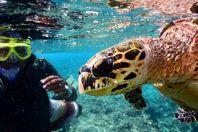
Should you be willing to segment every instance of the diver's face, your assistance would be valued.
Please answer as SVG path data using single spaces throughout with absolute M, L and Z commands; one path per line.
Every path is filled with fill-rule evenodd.
M 16 55 L 12 53 L 7 60 L 3 61 L 0 61 L 0 66 L 3 68 L 8 70 L 9 69 L 14 68 L 18 68 L 16 67 L 21 68 L 22 68 L 24 64 L 24 60 L 19 59 Z

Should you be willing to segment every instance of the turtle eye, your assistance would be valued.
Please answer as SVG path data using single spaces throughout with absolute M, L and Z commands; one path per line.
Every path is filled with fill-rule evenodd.
M 113 58 L 111 57 L 105 57 L 103 58 L 96 61 L 96 62 L 92 67 L 92 72 L 95 77 L 104 77 L 110 74 L 113 70 Z

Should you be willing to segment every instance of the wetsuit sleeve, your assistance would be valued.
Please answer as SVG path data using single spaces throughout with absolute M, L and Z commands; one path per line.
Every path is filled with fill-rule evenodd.
M 37 70 L 35 70 L 38 75 L 35 75 L 37 79 L 43 79 L 49 76 L 53 75 L 60 76 L 59 74 L 53 66 L 53 65 L 46 61 L 47 60 L 42 59 L 38 59 L 36 64 L 37 66 Z M 70 101 L 76 100 L 77 98 L 77 93 L 75 88 L 69 85 L 68 85 L 70 90 L 66 91 L 67 93 L 68 91 L 68 95 L 67 96 L 63 95 L 65 96 L 60 95 L 60 96 L 58 95 L 54 95 L 52 92 L 52 96 L 48 91 L 49 94 L 49 97 L 52 99 L 59 100 L 64 99 Z
M 51 65 L 48 61 L 44 60 L 43 60 L 45 68 L 44 67 L 45 71 L 45 72 L 47 76 L 54 75 L 61 76 L 59 74 L 52 64 Z
M 38 67 L 39 64 L 39 68 L 38 68 L 42 77 L 43 78 L 53 75 L 60 76 L 56 69 L 54 68 L 52 64 L 50 64 L 47 60 L 43 59 L 38 59 L 37 62 L 38 65 L 36 66 Z

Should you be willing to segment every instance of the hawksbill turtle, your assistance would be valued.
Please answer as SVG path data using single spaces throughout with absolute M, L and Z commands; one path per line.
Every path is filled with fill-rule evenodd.
M 79 93 L 86 93 L 90 95 L 99 96 L 107 95 L 124 94 L 125 97 L 136 109 L 141 110 L 147 106 L 142 95 L 142 90 L 141 88 L 143 84 L 152 84 L 164 95 L 170 98 L 177 103 L 180 107 L 175 114 L 176 117 L 179 121 L 188 123 L 196 121 L 198 118 L 198 46 L 198 18 L 184 18 L 173 21 L 164 27 L 159 37 L 155 38 L 136 38 L 127 40 L 102 51 L 93 56 L 87 63 L 82 66 L 79 72 Z

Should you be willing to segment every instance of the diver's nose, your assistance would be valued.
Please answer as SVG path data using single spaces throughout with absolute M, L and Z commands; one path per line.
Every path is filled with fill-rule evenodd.
M 113 70 L 113 58 L 111 57 L 106 57 L 102 58 L 96 61 L 96 62 L 92 67 L 92 69 L 91 69 L 94 76 L 97 77 L 104 77 L 110 74 Z
M 17 62 L 18 61 L 18 57 L 13 53 L 12 52 L 8 59 L 10 62 Z

